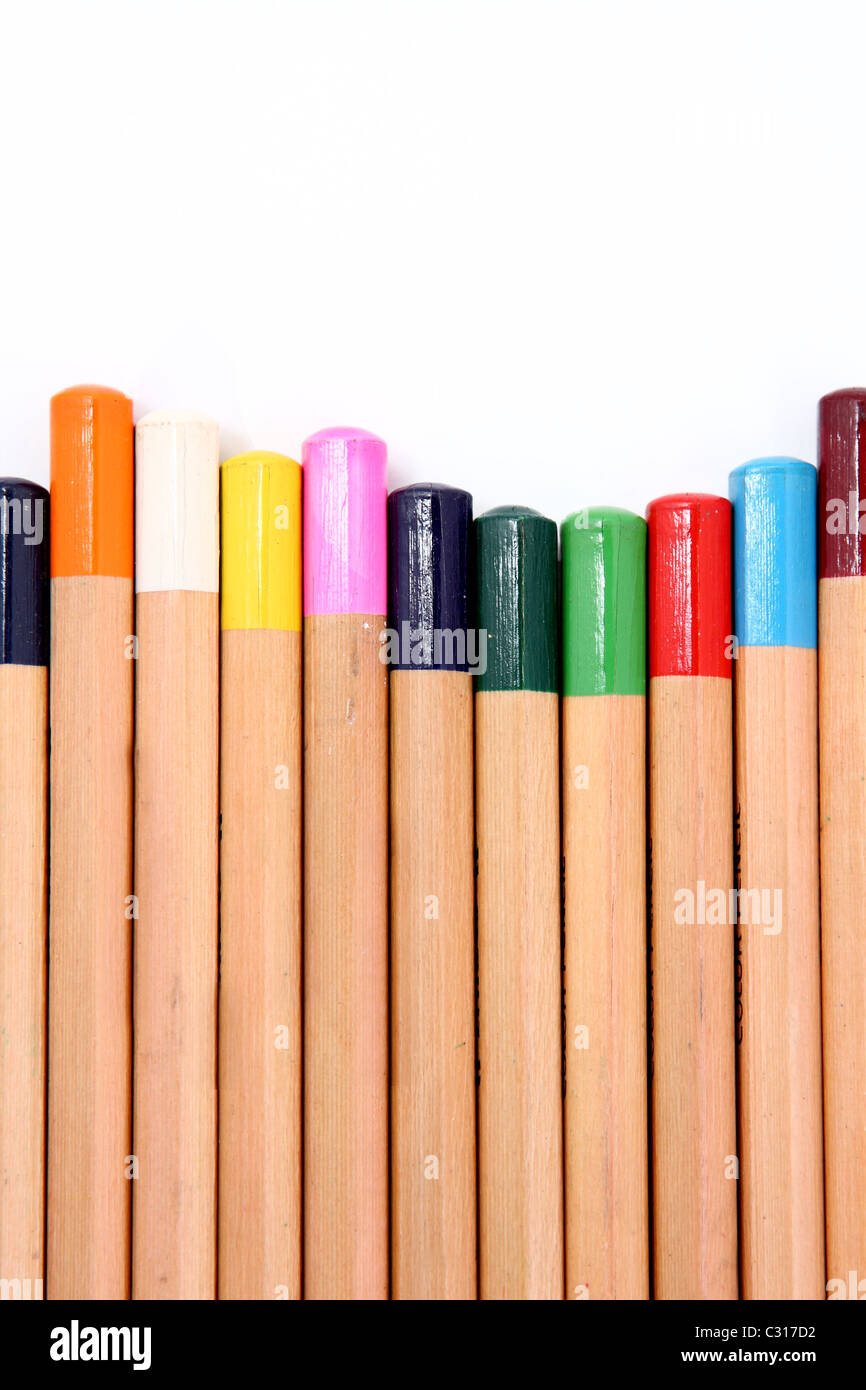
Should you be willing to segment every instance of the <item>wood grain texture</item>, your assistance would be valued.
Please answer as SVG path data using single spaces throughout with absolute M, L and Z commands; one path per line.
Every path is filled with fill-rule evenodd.
M 44 1186 L 46 1017 L 48 745 L 48 684 L 46 666 L 0 664 L 0 1281 L 19 1281 L 32 1298 L 42 1298 L 44 1271 Z
M 219 1068 L 219 1296 L 223 1299 L 299 1299 L 301 1283 L 301 1129 L 302 681 L 300 632 L 260 629 L 221 632 L 221 766 Z
M 558 695 L 535 691 L 490 691 L 476 694 L 476 830 L 478 851 L 479 1093 L 478 1127 L 479 1182 L 480 1292 L 482 1299 L 562 1299 L 564 1290 L 562 1124 L 562 1008 L 560 895 Z
M 123 1299 L 129 1296 L 130 1225 L 131 979 L 133 663 L 130 636 L 133 631 L 132 579 L 85 575 L 52 579 L 51 672 L 49 1023 L 46 1290 L 51 1299 Z
M 646 781 L 646 702 L 642 695 L 569 696 L 563 700 L 563 843 L 565 898 L 565 1185 L 567 1297 L 584 1299 L 647 1299 L 649 1290 L 647 1098 Z
M 424 670 L 391 672 L 391 1088 L 392 1296 L 397 1299 L 464 1300 L 476 1298 L 476 1142 L 473 755 L 473 678 L 464 672 Z
M 135 889 L 138 901 L 134 959 L 135 1057 L 134 1088 L 134 1145 L 139 1167 L 133 1199 L 133 1296 L 137 1299 L 212 1299 L 216 1292 L 216 1025 L 218 909 L 218 594 L 192 591 L 154 592 L 137 594 L 138 661 L 137 666 L 135 828 Z
M 866 582 L 856 577 L 819 580 L 819 672 L 821 907 L 823 998 L 824 1120 L 827 1263 L 827 1279 L 848 1281 L 853 1270 L 858 1282 L 866 1280 L 866 942 L 862 909 L 866 899 L 866 600 Z
M 739 1070 L 740 1083 L 742 1294 L 748 1300 L 825 1298 L 817 792 L 817 663 L 814 648 L 741 647 L 735 668 L 736 772 L 739 832 L 741 1007 Z
M 304 1106 L 304 1296 L 308 1299 L 385 1299 L 388 1293 L 388 672 L 379 658 L 379 635 L 386 622 L 381 615 L 344 614 L 305 618 L 305 735 Z
M 650 810 L 652 902 L 652 1132 L 654 1296 L 663 1299 L 736 1299 L 738 1294 L 735 1069 L 734 929 L 731 924 L 703 925 L 674 919 L 684 889 L 695 895 L 695 917 L 700 888 L 729 895 L 733 885 L 732 710 L 730 679 L 711 676 L 660 676 L 650 680 Z

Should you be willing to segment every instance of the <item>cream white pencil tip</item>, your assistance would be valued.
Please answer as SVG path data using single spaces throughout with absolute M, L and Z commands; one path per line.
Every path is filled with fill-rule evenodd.
M 219 430 L 216 422 L 200 412 L 187 409 L 153 410 L 136 424 L 136 591 L 141 592 L 184 590 L 219 592 Z
M 150 411 L 138 419 L 136 429 L 151 426 L 176 426 L 199 425 L 206 429 L 210 429 L 218 433 L 218 425 L 213 419 L 204 413 L 193 409 L 185 408 L 170 408 Z

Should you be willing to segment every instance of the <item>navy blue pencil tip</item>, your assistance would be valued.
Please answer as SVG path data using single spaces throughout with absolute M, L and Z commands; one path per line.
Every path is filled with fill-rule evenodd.
M 0 664 L 43 666 L 48 664 L 49 606 L 49 492 L 38 484 L 16 477 L 0 478 Z
M 391 492 L 388 501 L 389 564 L 390 588 L 389 617 L 393 636 L 392 663 L 399 670 L 467 670 L 465 636 L 469 618 L 469 551 L 472 517 L 472 496 L 466 491 L 441 484 L 419 483 Z

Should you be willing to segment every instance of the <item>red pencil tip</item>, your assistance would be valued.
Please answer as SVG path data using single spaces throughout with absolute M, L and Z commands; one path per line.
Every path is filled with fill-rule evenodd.
M 727 498 L 689 493 L 666 496 L 652 501 L 647 509 L 648 537 L 649 677 L 672 675 L 731 677 L 731 508 Z

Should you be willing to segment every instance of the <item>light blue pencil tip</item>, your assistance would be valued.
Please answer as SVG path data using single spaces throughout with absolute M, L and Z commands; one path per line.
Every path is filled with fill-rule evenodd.
M 741 646 L 786 646 L 816 648 L 817 638 L 816 518 L 817 496 L 817 471 L 812 464 L 785 456 L 752 460 L 730 472 L 729 495 L 733 511 L 733 534 L 734 610 L 736 634 Z

